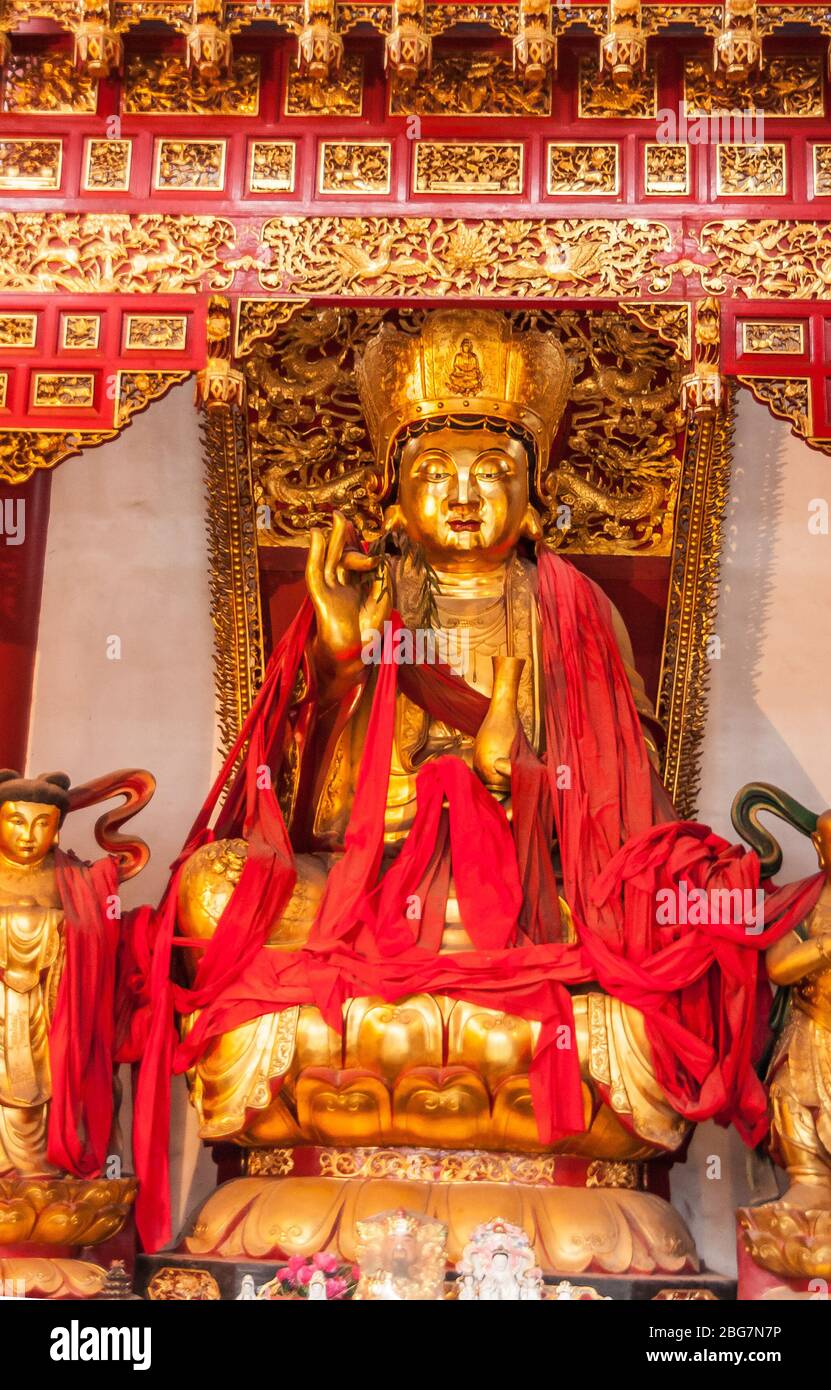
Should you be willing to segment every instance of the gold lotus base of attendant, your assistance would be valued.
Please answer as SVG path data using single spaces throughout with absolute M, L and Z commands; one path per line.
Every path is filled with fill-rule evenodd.
M 115 1235 L 124 1225 L 136 1195 L 136 1182 L 134 1178 L 84 1180 L 67 1177 L 0 1178 L 0 1248 L 25 1245 L 63 1248 L 96 1245 Z
M 41 1258 L 24 1256 L 0 1259 L 0 1290 L 4 1290 L 7 1296 L 54 1300 L 93 1300 L 99 1295 L 106 1276 L 104 1268 L 87 1261 L 68 1258 Z
M 505 1173 L 494 1167 L 495 1181 L 479 1179 L 461 1160 L 474 1160 L 476 1155 L 450 1155 L 459 1166 L 455 1178 L 448 1168 L 431 1181 L 407 1176 L 437 1165 L 431 1153 L 420 1166 L 415 1151 L 403 1155 L 397 1177 L 387 1159 L 390 1150 L 358 1161 L 359 1172 L 369 1161 L 386 1169 L 390 1176 L 247 1176 L 224 1183 L 203 1205 L 182 1248 L 190 1257 L 263 1260 L 332 1250 L 346 1261 L 355 1260 L 357 1223 L 385 1210 L 401 1207 L 441 1219 L 448 1228 L 447 1259 L 456 1263 L 476 1227 L 496 1216 L 524 1228 L 533 1242 L 537 1261 L 546 1274 L 673 1274 L 698 1272 L 699 1263 L 692 1237 L 678 1213 L 661 1197 L 629 1187 L 577 1187 L 524 1181 L 520 1165 L 529 1163 L 528 1156 L 480 1155 L 506 1164 Z
M 760 1207 L 739 1209 L 738 1214 L 746 1250 L 757 1265 L 777 1275 L 795 1279 L 818 1278 L 831 1279 L 831 1208 L 804 1209 L 784 1200 L 764 1204 Z

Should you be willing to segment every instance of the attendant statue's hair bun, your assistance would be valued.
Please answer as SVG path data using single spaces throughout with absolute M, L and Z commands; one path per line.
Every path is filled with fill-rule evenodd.
M 71 779 L 65 772 L 55 772 L 51 773 L 41 773 L 35 780 L 41 782 L 52 784 L 65 791 L 68 791 L 71 785 Z
M 45 773 L 33 778 L 26 778 L 16 771 L 0 769 L 0 804 L 15 801 L 52 805 L 59 808 L 62 822 L 70 807 L 69 789 L 71 784 L 70 776 L 62 772 Z

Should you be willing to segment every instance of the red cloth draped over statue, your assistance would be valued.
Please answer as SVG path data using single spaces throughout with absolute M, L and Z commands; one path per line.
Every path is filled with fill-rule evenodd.
M 191 1066 L 209 1039 L 259 1015 L 297 1004 L 314 1004 L 339 1031 L 342 1005 L 349 997 L 435 992 L 542 1022 L 529 1076 L 540 1138 L 546 1143 L 584 1128 L 569 986 L 592 981 L 643 1012 L 660 1082 L 675 1109 L 692 1121 L 734 1122 L 749 1144 L 765 1132 L 766 1097 L 755 1072 L 770 996 L 758 953 L 808 913 L 823 886 L 820 874 L 766 898 L 763 925 L 661 925 L 655 909 L 661 889 L 759 889 L 759 861 L 700 825 L 675 821 L 665 794 L 651 772 L 605 595 L 566 562 L 544 551 L 539 556 L 539 594 L 545 682 L 546 754 L 540 761 L 520 736 L 512 756 L 512 820 L 458 757 L 427 763 L 417 777 L 417 814 L 402 851 L 379 882 L 397 685 L 432 715 L 467 733 L 476 733 L 488 701 L 443 667 L 380 665 L 344 852 L 333 868 L 308 943 L 295 953 L 266 950 L 263 941 L 290 897 L 295 878 L 291 844 L 271 785 L 258 787 L 256 772 L 266 763 L 276 776 L 297 669 L 305 662 L 312 713 L 316 696 L 306 650 L 313 623 L 308 601 L 272 657 L 262 691 L 186 843 L 158 913 L 143 910 L 134 921 L 122 999 L 120 1059 L 141 1060 L 134 1109 L 134 1152 L 140 1188 L 137 1212 L 142 1241 L 152 1250 L 168 1240 L 167 1133 L 170 1075 Z M 204 839 L 243 833 L 250 841 L 245 869 L 188 990 L 169 982 L 180 865 Z M 451 873 L 473 951 L 444 956 L 435 953 Z M 550 858 L 552 825 L 559 841 L 563 890 L 579 939 L 575 944 L 559 941 L 558 888 Z M 248 751 L 213 832 L 209 821 L 245 744 Z M 183 1043 L 176 1039 L 173 1010 L 201 1013 Z M 425 905 L 417 934 L 405 910 L 415 896 Z
M 64 913 L 65 959 L 49 1036 L 49 1052 L 52 1096 L 48 1122 L 48 1159 L 58 1170 L 86 1179 L 100 1174 L 105 1164 L 113 1117 L 114 1002 L 117 954 L 121 924 L 118 915 L 118 878 L 115 858 L 107 857 L 89 866 L 56 847 L 54 855 L 57 885 Z

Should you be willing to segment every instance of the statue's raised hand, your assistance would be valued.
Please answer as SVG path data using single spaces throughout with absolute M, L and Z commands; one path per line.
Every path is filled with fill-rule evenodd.
M 306 581 L 317 619 L 316 653 L 328 686 L 333 680 L 337 686 L 352 683 L 361 666 L 361 648 L 374 630 L 380 631 L 392 608 L 391 582 L 385 558 L 366 554 L 354 546 L 354 530 L 343 514 L 335 511 L 329 535 L 317 528 L 311 530 L 306 572 Z M 370 574 L 372 579 L 368 585 L 366 579 Z

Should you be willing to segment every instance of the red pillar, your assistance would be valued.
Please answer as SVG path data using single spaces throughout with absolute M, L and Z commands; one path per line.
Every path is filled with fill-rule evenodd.
M 24 770 L 26 755 L 33 685 L 51 489 L 51 472 L 42 471 L 34 474 L 24 485 L 0 487 L 0 766 Z

